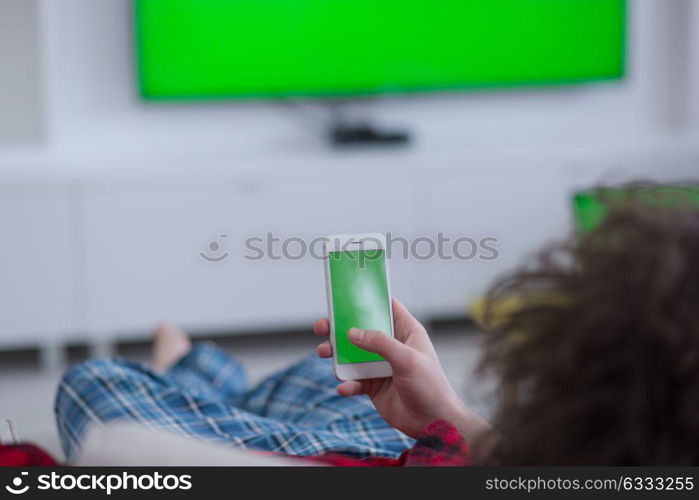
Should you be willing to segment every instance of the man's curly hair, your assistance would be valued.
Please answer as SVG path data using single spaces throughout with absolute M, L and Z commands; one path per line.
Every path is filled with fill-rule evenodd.
M 480 371 L 496 376 L 498 403 L 493 420 L 496 436 L 490 456 L 493 463 L 509 465 L 699 465 L 699 209 L 675 197 L 668 203 L 652 203 L 643 194 L 608 204 L 608 216 L 598 229 L 543 252 L 533 265 L 504 278 L 492 288 L 486 300 L 485 324 L 490 325 Z M 513 298 L 521 304 L 512 311 L 498 317 L 498 305 Z

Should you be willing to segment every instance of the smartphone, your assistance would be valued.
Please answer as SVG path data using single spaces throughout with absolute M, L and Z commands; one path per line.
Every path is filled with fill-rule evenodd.
M 362 234 L 331 235 L 326 238 L 324 255 L 325 267 L 325 276 L 330 326 L 330 339 L 333 350 L 333 364 L 335 376 L 341 381 L 388 377 L 392 375 L 391 365 L 379 355 L 363 350 L 349 341 L 348 332 L 351 327 L 385 332 L 387 335 L 394 336 L 393 315 L 388 275 L 389 275 L 385 236 L 377 233 Z

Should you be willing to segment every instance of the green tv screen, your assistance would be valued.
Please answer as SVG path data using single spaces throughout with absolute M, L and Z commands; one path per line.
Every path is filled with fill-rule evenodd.
M 306 96 L 339 96 L 511 86 L 569 84 L 622 78 L 624 72 L 626 0 L 135 0 L 135 30 L 141 96 L 150 99 L 175 99 Z

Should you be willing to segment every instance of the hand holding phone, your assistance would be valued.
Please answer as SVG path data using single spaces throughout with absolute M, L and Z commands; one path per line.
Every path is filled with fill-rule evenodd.
M 424 328 L 397 299 L 392 299 L 395 338 L 378 331 L 363 331 L 360 339 L 352 335 L 350 341 L 364 350 L 380 354 L 392 367 L 393 377 L 346 381 L 338 386 L 338 392 L 343 396 L 368 395 L 381 415 L 389 424 L 414 438 L 428 424 L 438 418 L 446 419 L 458 427 L 469 443 L 474 435 L 488 428 L 487 423 L 463 404 L 447 380 L 428 335 Z M 330 322 L 326 317 L 314 323 L 314 332 L 321 337 L 328 337 L 330 333 Z M 319 345 L 317 350 L 320 357 L 329 358 L 333 356 L 333 348 L 327 339 Z
M 468 441 L 476 433 L 488 428 L 487 423 L 464 405 L 447 380 L 428 335 L 424 328 L 397 299 L 390 299 L 388 284 L 388 270 L 385 255 L 375 254 L 370 268 L 361 268 L 358 260 L 347 262 L 339 255 L 332 257 L 331 253 L 350 248 L 346 243 L 368 242 L 368 235 L 339 235 L 327 245 L 326 274 L 329 318 L 318 320 L 314 325 L 314 333 L 331 338 L 318 346 L 319 357 L 333 358 L 336 376 L 344 382 L 337 387 L 342 396 L 368 395 L 383 418 L 393 426 L 413 438 L 430 422 L 439 418 L 448 420 L 457 426 Z M 372 243 L 370 249 L 385 250 L 384 245 Z M 380 235 L 370 235 L 373 241 L 384 241 Z

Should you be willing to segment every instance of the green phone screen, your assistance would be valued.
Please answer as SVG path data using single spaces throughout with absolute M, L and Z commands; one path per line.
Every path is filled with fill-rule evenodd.
M 348 332 L 351 327 L 383 331 L 389 334 L 392 330 L 390 304 L 386 268 L 386 258 L 384 250 L 362 250 L 329 252 L 330 285 L 332 292 L 332 303 L 338 364 L 371 362 L 384 360 L 381 356 L 361 349 L 350 342 Z

